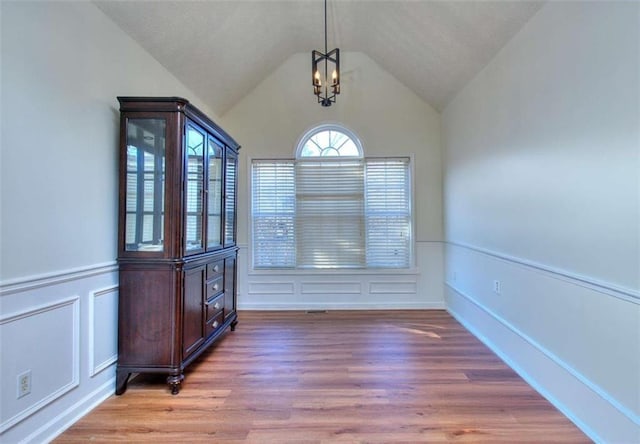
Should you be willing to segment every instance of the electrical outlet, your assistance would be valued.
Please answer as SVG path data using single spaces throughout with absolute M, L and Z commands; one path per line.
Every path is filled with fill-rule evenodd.
M 27 395 L 31 392 L 31 370 L 28 370 L 18 375 L 17 380 L 17 399 L 21 398 Z
M 499 294 L 501 294 L 501 282 L 498 280 L 494 280 L 493 283 L 493 289 L 494 293 Z

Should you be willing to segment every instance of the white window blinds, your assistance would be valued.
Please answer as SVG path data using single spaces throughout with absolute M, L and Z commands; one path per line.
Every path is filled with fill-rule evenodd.
M 400 268 L 408 266 L 410 259 L 410 249 L 411 207 L 408 158 L 398 159 L 367 159 L 365 180 L 366 186 L 366 242 L 367 266 L 372 267 L 383 267 Z
M 297 161 L 296 166 L 296 198 L 297 266 L 303 268 L 365 268 L 364 235 L 364 198 L 363 163 L 361 159 L 356 160 L 310 161 Z
M 266 161 L 254 161 L 252 165 L 252 214 L 254 267 L 259 268 L 288 268 L 295 267 L 296 263 L 295 234 L 295 211 L 296 207 L 294 169 L 293 161 Z
M 408 158 L 308 160 L 253 160 L 252 168 L 253 265 L 257 268 L 408 268 L 411 260 L 411 194 Z

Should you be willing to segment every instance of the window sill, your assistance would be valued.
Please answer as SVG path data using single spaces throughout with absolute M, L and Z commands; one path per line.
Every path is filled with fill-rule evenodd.
M 250 269 L 248 276 L 282 275 L 303 276 L 317 276 L 356 275 L 420 275 L 420 269 L 415 268 L 399 269 L 376 268 L 362 269 L 280 269 L 276 268 L 270 269 Z

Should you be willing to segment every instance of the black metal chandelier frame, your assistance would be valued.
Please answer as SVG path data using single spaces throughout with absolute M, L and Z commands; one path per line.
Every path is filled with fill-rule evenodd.
M 325 108 L 336 102 L 336 97 L 340 92 L 340 59 L 339 48 L 336 48 L 331 51 L 327 51 L 327 0 L 324 0 L 324 28 L 325 46 L 324 53 L 316 50 L 312 50 L 312 82 L 314 89 L 314 93 L 317 97 L 318 102 Z M 331 72 L 331 79 L 329 79 L 329 72 Z M 329 69 L 332 64 L 333 70 Z

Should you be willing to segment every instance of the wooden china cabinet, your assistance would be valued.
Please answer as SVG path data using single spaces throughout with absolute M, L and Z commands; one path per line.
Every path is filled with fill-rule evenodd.
M 229 328 L 233 331 L 237 323 L 236 302 L 236 267 L 237 259 L 236 232 L 236 194 L 239 145 L 224 131 L 186 100 L 178 97 L 119 97 L 121 117 L 120 142 L 119 244 L 118 249 L 119 277 L 119 328 L 116 394 L 124 394 L 130 373 L 165 373 L 173 395 L 178 393 L 185 368 Z

